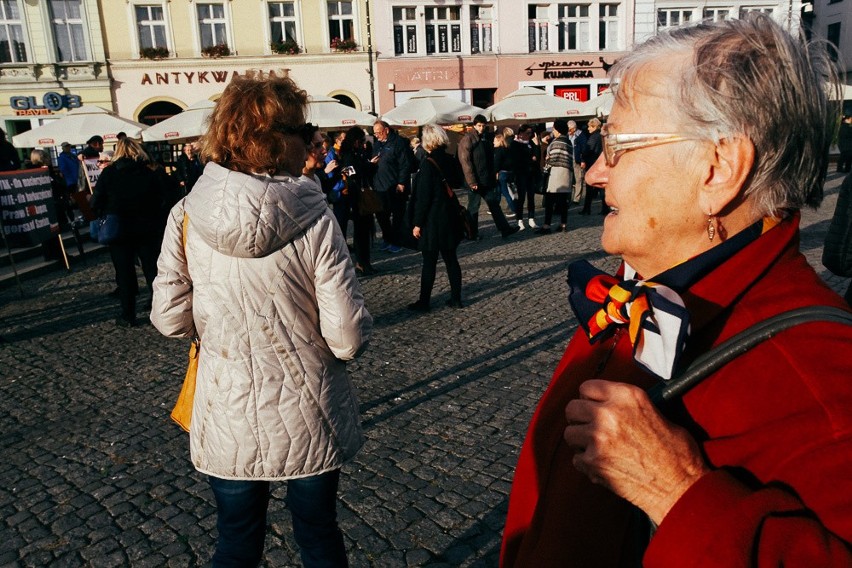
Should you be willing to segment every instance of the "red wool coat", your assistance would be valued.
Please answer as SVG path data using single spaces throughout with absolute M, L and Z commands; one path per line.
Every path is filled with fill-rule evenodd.
M 683 401 L 688 418 L 677 421 L 693 434 L 714 470 L 691 487 L 663 520 L 642 559 L 646 567 L 725 566 L 852 566 L 852 354 L 852 326 L 820 322 L 803 324 L 782 333 L 731 362 L 685 395 Z M 501 567 L 630 566 L 629 503 L 591 482 L 572 467 L 573 451 L 563 442 L 564 409 L 586 379 L 601 378 L 649 387 L 655 380 L 634 365 L 629 340 L 623 331 L 593 346 L 580 330 L 573 337 L 531 422 L 515 473 L 501 554 Z M 761 236 L 694 285 L 682 296 L 691 315 L 692 330 L 684 358 L 688 361 L 743 330 L 780 312 L 808 305 L 846 306 L 842 299 L 824 285 L 799 252 L 798 215 Z

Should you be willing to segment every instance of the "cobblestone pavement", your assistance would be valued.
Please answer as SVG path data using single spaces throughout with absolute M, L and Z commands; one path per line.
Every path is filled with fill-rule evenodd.
M 379 275 L 361 281 L 375 321 L 374 339 L 368 352 L 349 368 L 359 391 L 367 444 L 355 461 L 344 468 L 340 491 L 340 519 L 352 566 L 496 566 L 513 470 L 528 420 L 576 324 L 566 303 L 565 269 L 570 261 L 584 257 L 609 270 L 617 263 L 599 249 L 600 216 L 581 217 L 573 207 L 569 219 L 570 232 L 535 237 L 529 230 L 503 241 L 488 217 L 482 214 L 484 240 L 460 246 L 466 310 L 443 308 L 449 292 L 444 271 L 439 271 L 431 314 L 409 315 L 404 306 L 416 298 L 419 280 L 419 255 L 375 253 Z M 59 272 L 25 282 L 25 298 L 12 287 L 0 292 L 0 433 L 0 566 L 196 566 L 209 564 L 215 536 L 215 508 L 206 480 L 192 469 L 188 456 L 188 437 L 167 418 L 185 371 L 188 342 L 162 338 L 151 326 L 124 330 L 113 325 L 118 305 L 105 295 L 115 287 L 108 255 L 100 255 L 67 274 Z M 299 566 L 282 484 L 277 483 L 270 509 L 265 567 Z M 842 292 L 848 281 L 828 275 L 819 262 L 824 234 L 835 203 L 840 176 L 831 174 L 823 208 L 803 213 L 802 249 L 831 286 Z

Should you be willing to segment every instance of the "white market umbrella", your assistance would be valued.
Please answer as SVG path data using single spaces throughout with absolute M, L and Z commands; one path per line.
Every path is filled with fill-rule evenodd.
M 840 100 L 852 100 L 852 85 L 841 85 L 841 91 L 840 96 L 841 94 Z M 836 100 L 834 93 L 832 91 L 830 98 L 832 100 Z
M 484 109 L 463 102 L 446 96 L 432 89 L 421 89 L 409 99 L 387 113 L 382 118 L 391 125 L 398 126 L 422 126 L 428 124 L 434 124 L 445 125 L 470 123 L 477 114 L 486 114 Z
M 607 89 L 599 94 L 597 97 L 584 102 L 580 106 L 580 116 L 585 117 L 604 117 L 610 114 L 614 101 L 614 95 L 611 90 Z
M 205 99 L 191 105 L 181 112 L 167 119 L 148 128 L 142 133 L 142 137 L 145 142 L 167 141 L 172 142 L 197 138 L 206 133 L 208 126 L 208 121 L 217 103 Z
M 580 117 L 580 105 L 582 104 L 551 95 L 540 89 L 532 87 L 524 87 L 511 93 L 501 100 L 487 109 L 492 122 L 520 122 L 539 121 L 560 118 Z
M 323 129 L 340 129 L 355 126 L 371 126 L 376 122 L 377 118 L 371 114 L 349 107 L 330 97 L 320 96 L 309 96 L 306 117 L 306 121 L 318 126 Z
M 146 125 L 123 118 L 101 107 L 93 105 L 85 105 L 70 111 L 63 117 L 26 132 L 17 135 L 12 138 L 13 145 L 19 148 L 29 148 L 57 146 L 66 141 L 74 145 L 85 144 L 93 135 L 99 135 L 103 137 L 105 142 L 116 141 L 118 132 L 124 132 L 131 138 L 138 138 Z

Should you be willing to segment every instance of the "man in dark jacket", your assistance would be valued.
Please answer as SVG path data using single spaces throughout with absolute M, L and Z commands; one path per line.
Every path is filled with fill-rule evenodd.
M 468 197 L 468 209 L 474 221 L 474 234 L 478 234 L 478 217 L 482 198 L 484 198 L 497 228 L 504 238 L 518 231 L 520 227 L 510 226 L 499 204 L 500 195 L 496 183 L 496 175 L 493 164 L 493 142 L 490 137 L 486 136 L 486 127 L 487 119 L 482 115 L 476 115 L 472 125 L 458 145 L 458 157 L 469 192 Z
M 414 158 L 408 140 L 400 136 L 384 121 L 377 121 L 373 127 L 375 139 L 371 161 L 376 166 L 373 176 L 373 187 L 382 201 L 383 211 L 376 215 L 382 231 L 384 243 L 381 249 L 394 253 L 402 250 L 399 243 L 410 184 L 410 177 L 414 167 Z
M 596 118 L 592 118 L 588 124 L 588 137 L 581 155 L 582 160 L 581 165 L 584 171 L 592 167 L 599 157 L 603 150 L 600 130 L 601 122 Z M 610 209 L 606 206 L 604 189 L 599 187 L 587 184 L 584 205 L 580 213 L 584 215 L 590 214 L 591 203 L 600 191 L 601 197 L 601 215 L 606 215 Z
M 580 203 L 585 197 L 586 188 L 585 185 L 585 170 L 582 165 L 582 153 L 584 149 L 587 138 L 586 131 L 578 127 L 575 121 L 568 121 L 568 136 L 571 141 L 573 148 L 573 161 L 574 185 L 572 199 L 573 203 Z
M 17 151 L 11 143 L 6 138 L 6 134 L 4 130 L 0 129 L 0 171 L 11 171 L 20 169 L 21 165 L 20 158 Z
M 509 147 L 509 156 L 518 195 L 516 202 L 516 207 L 518 218 L 518 225 L 520 230 L 525 229 L 523 218 L 524 202 L 527 204 L 528 225 L 532 229 L 536 229 L 535 218 L 535 196 L 534 173 L 536 166 L 538 147 L 532 145 L 530 141 L 533 134 L 533 127 L 528 124 L 522 124 Z

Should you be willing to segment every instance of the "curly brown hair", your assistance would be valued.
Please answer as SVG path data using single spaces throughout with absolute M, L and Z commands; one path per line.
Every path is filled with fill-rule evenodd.
M 300 135 L 300 128 L 304 122 L 308 95 L 289 78 L 255 72 L 236 76 L 226 88 L 211 115 L 209 129 L 202 142 L 202 156 L 207 160 L 215 162 L 226 168 L 249 174 L 265 173 L 273 175 L 285 172 L 296 175 L 303 169 L 306 156 L 306 146 Z

